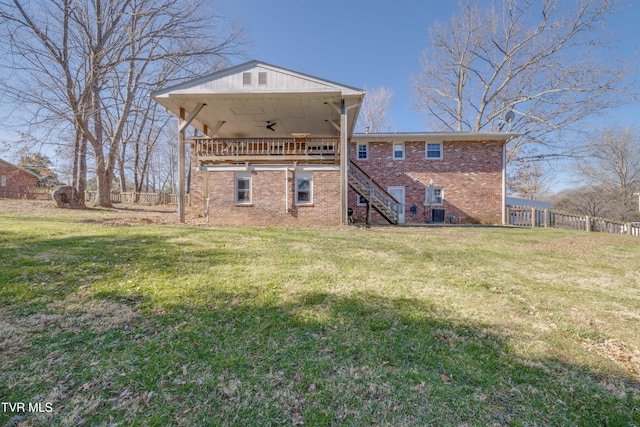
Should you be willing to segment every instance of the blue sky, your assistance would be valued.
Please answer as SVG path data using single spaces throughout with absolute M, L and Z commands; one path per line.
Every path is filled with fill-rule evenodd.
M 393 131 L 428 131 L 423 115 L 413 110 L 411 76 L 419 72 L 419 57 L 427 45 L 429 27 L 436 21 L 446 22 L 457 10 L 456 1 L 398 0 L 327 0 L 323 1 L 281 0 L 217 0 L 223 15 L 241 21 L 253 43 L 248 53 L 249 59 L 255 59 L 347 85 L 363 88 L 387 87 L 395 92 L 390 114 L 394 121 Z M 621 39 L 621 46 L 630 55 L 636 54 L 640 47 L 640 4 L 627 4 L 611 23 L 613 32 Z M 640 121 L 640 105 L 636 104 L 617 111 L 613 115 L 623 122 Z

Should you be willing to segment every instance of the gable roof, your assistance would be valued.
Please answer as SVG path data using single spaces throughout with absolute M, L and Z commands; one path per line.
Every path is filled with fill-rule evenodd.
M 216 137 L 284 137 L 296 133 L 307 133 L 317 136 L 336 136 L 338 132 L 331 123 L 340 123 L 339 115 L 331 105 L 339 105 L 343 99 L 346 105 L 359 105 L 364 97 L 363 90 L 254 60 L 154 92 L 150 96 L 178 117 L 181 107 L 188 112 L 199 103 L 206 104 L 192 125 L 202 131 L 205 124 L 209 130 L 215 129 Z M 349 136 L 352 132 L 359 112 L 358 107 L 350 110 L 348 114 Z M 270 123 L 276 123 L 272 130 L 266 127 Z
M 7 161 L 0 158 L 0 162 L 5 164 L 9 166 L 22 171 L 33 176 L 37 179 L 39 179 L 38 175 L 35 174 L 19 166 L 13 164 Z
M 200 93 L 205 94 L 243 94 L 260 92 L 269 93 L 298 93 L 339 92 L 346 96 L 353 95 L 362 95 L 363 90 L 341 84 L 284 68 L 275 66 L 255 60 L 212 73 L 183 83 L 159 90 L 150 95 L 154 99 L 174 95 L 184 94 L 189 95 Z M 268 73 L 266 83 L 260 83 L 256 74 L 260 72 Z M 253 78 L 250 83 L 243 83 L 243 73 L 251 73 Z

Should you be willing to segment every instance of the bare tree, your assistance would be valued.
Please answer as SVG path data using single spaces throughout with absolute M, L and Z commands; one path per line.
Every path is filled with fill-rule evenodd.
M 146 95 L 157 78 L 153 69 L 161 69 L 164 62 L 175 66 L 173 79 L 185 78 L 198 64 L 214 69 L 221 66 L 229 54 L 236 52 L 242 40 L 238 28 L 221 28 L 219 17 L 207 13 L 204 1 L 146 0 L 37 0 L 30 2 L 19 0 L 0 0 L 0 18 L 3 22 L 4 49 L 14 61 L 11 65 L 17 72 L 1 88 L 3 93 L 14 101 L 28 103 L 47 118 L 41 122 L 54 127 L 63 123 L 76 131 L 76 153 L 81 153 L 84 140 L 92 148 L 98 186 L 97 205 L 110 206 L 110 192 L 123 138 L 137 98 Z M 82 159 L 78 159 L 77 165 L 82 165 Z
M 460 3 L 460 12 L 447 24 L 437 24 L 431 29 L 429 45 L 421 59 L 422 71 L 413 79 L 416 106 L 426 113 L 431 125 L 438 130 L 473 131 L 500 131 L 508 128 L 523 135 L 511 143 L 508 160 L 525 155 L 518 149 L 524 144 L 547 145 L 556 156 L 570 154 L 556 131 L 576 130 L 582 120 L 596 113 L 625 101 L 624 89 L 627 66 L 612 57 L 605 31 L 607 19 L 616 9 L 616 0 L 582 0 L 569 3 L 558 0 L 504 0 L 493 3 L 467 0 Z M 503 121 L 508 111 L 515 112 L 515 119 L 508 124 Z
M 515 159 L 511 161 L 518 166 L 510 168 L 507 178 L 510 184 L 509 188 L 511 192 L 521 197 L 531 200 L 537 199 L 547 192 L 548 188 L 544 182 L 544 164 L 540 162 Z
M 594 217 L 604 217 L 613 218 L 614 216 L 610 209 L 611 202 L 608 197 L 606 192 L 603 188 L 594 186 L 586 186 L 578 188 L 563 191 L 561 194 L 557 195 L 553 205 L 554 209 L 576 214 L 587 215 Z
M 393 91 L 384 87 L 367 90 L 366 94 L 357 125 L 359 131 L 372 133 L 387 132 L 391 130 L 393 122 L 392 118 L 388 116 L 389 109 L 393 98 Z
M 633 193 L 640 191 L 640 138 L 637 128 L 626 126 L 605 129 L 592 136 L 584 148 L 585 155 L 577 161 L 576 167 L 581 177 L 592 186 L 599 188 L 609 202 L 609 209 L 614 217 L 625 220 L 636 210 L 637 204 Z

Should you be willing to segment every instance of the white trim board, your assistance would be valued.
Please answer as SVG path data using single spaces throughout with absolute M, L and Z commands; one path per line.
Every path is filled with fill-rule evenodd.
M 202 165 L 199 170 L 204 172 L 227 171 L 231 172 L 254 171 L 275 171 L 288 170 L 309 171 L 340 171 L 339 165 L 298 165 L 295 169 L 293 165 L 249 165 L 249 167 L 242 165 Z

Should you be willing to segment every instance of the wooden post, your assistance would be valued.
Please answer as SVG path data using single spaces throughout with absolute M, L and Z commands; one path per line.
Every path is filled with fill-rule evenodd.
M 186 190 L 185 181 L 185 135 L 186 129 L 182 125 L 186 118 L 186 111 L 184 108 L 180 108 L 179 133 L 179 170 L 178 201 L 178 210 L 180 223 L 185 223 L 185 194 Z
M 536 217 L 536 208 L 531 208 L 531 227 L 534 228 L 536 227 L 537 218 Z
M 549 224 L 549 210 L 550 209 L 546 208 L 544 210 L 544 228 L 548 228 Z
M 592 231 L 591 230 L 591 217 L 587 215 L 585 218 L 585 230 L 588 232 Z
M 633 235 L 632 228 L 632 224 L 630 223 L 625 224 L 627 225 L 627 231 L 626 229 L 627 233 L 626 234 L 631 236 Z
M 507 206 L 505 208 L 505 219 L 504 223 L 507 225 L 510 225 L 511 223 L 511 219 L 510 208 L 511 207 Z
M 347 110 L 344 98 L 341 102 L 340 112 L 341 116 L 340 127 L 340 150 L 341 194 L 341 223 L 344 225 L 348 225 L 348 169 L 349 165 L 348 140 Z

